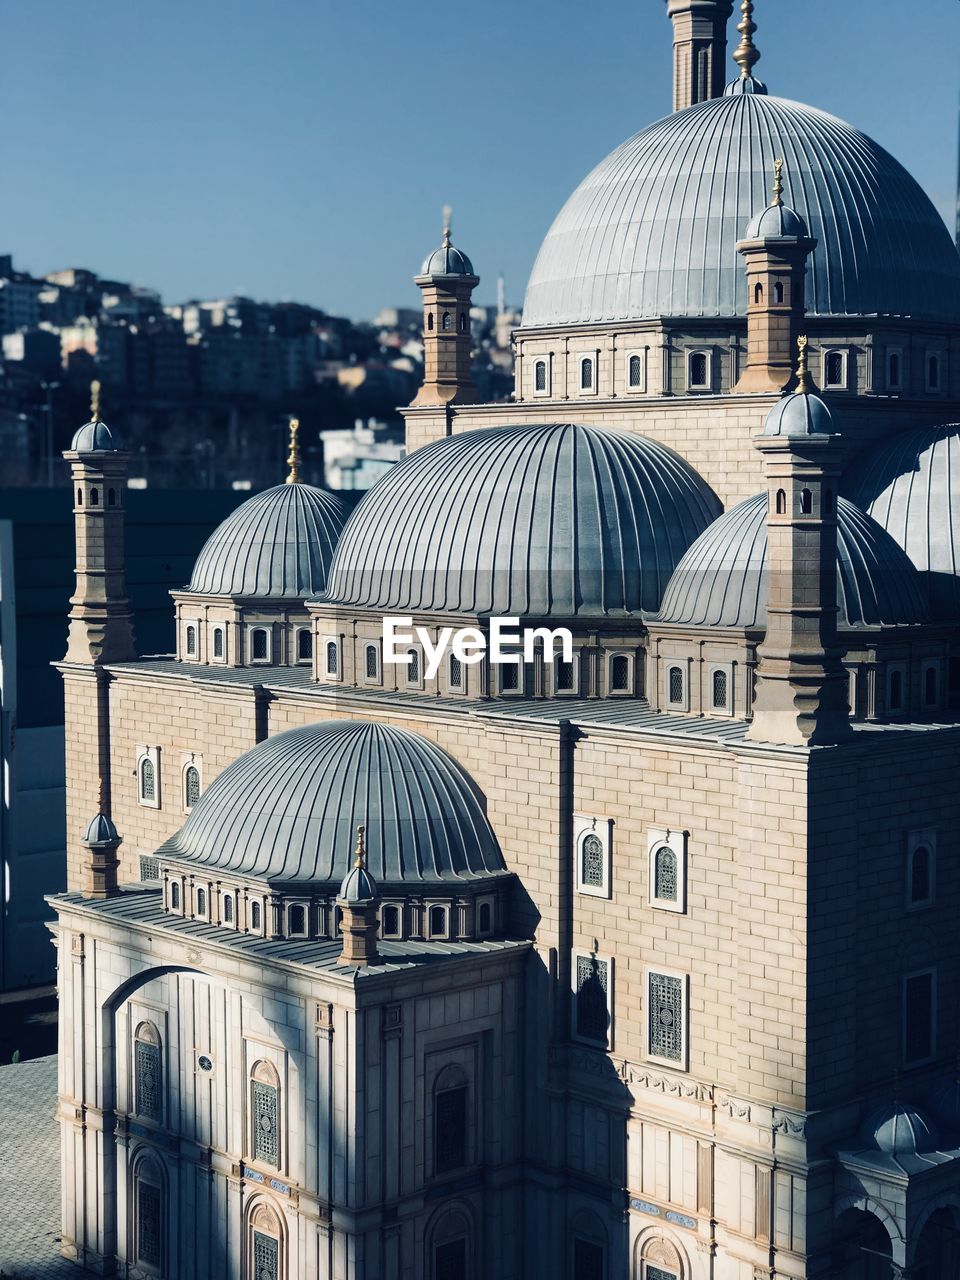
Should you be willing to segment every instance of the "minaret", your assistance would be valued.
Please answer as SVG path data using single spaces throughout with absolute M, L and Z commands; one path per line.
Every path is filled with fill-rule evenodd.
M 842 461 L 842 442 L 825 402 L 814 394 L 806 363 L 807 341 L 801 337 L 797 392 L 782 399 L 768 415 L 763 432 L 754 442 L 764 458 L 768 500 L 766 569 L 767 587 L 767 630 L 759 649 L 753 715 L 746 737 L 756 741 L 802 745 L 833 744 L 851 735 L 848 705 L 848 681 L 837 638 L 837 493 Z
M 75 433 L 70 449 L 62 455 L 70 464 L 74 504 L 76 551 L 76 581 L 71 603 L 66 663 L 99 664 L 132 660 L 135 656 L 131 611 L 124 590 L 124 505 L 129 454 L 121 449 L 107 426 L 100 420 L 100 382 L 92 383 L 91 420 Z
M 727 44 L 727 24 L 732 13 L 734 0 L 667 0 L 669 16 L 673 24 L 674 40 L 673 110 L 677 111 L 706 100 L 722 96 L 725 83 L 725 63 Z
M 80 890 L 85 898 L 102 899 L 116 894 L 118 889 L 118 873 L 119 860 L 116 854 L 122 841 L 112 820 L 103 811 L 106 806 L 104 802 L 104 787 L 101 779 L 98 812 L 87 826 L 81 842 L 86 852 L 81 865 L 82 881 Z
M 379 926 L 378 910 L 380 898 L 379 888 L 366 867 L 366 853 L 364 843 L 364 826 L 358 826 L 354 865 L 343 880 L 337 900 L 342 916 L 340 925 L 343 941 L 342 951 L 338 963 L 342 965 L 363 965 L 375 963 L 379 960 L 377 945 Z
M 748 226 L 745 238 L 736 245 L 745 262 L 748 294 L 747 319 L 747 366 L 733 390 L 737 393 L 780 393 L 793 384 L 793 355 L 805 311 L 804 284 L 807 257 L 817 245 L 800 215 L 783 203 L 783 161 L 776 160 L 772 201 Z
M 415 281 L 422 291 L 424 314 L 424 380 L 412 406 L 440 406 L 475 403 L 476 395 L 471 375 L 471 355 L 472 341 L 470 319 L 471 293 L 479 281 L 468 257 L 451 244 L 450 209 L 444 209 L 444 232 L 442 245 L 426 259 Z

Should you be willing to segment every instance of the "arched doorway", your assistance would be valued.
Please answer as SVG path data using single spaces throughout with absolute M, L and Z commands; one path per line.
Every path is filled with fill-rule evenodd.
M 960 1212 L 951 1206 L 937 1209 L 927 1220 L 920 1234 L 909 1270 L 911 1280 L 937 1280 L 941 1277 L 951 1277 L 960 1276 Z
M 890 1237 L 882 1222 L 874 1214 L 858 1209 L 847 1209 L 837 1220 L 834 1227 L 833 1263 L 835 1280 L 892 1280 L 892 1250 Z

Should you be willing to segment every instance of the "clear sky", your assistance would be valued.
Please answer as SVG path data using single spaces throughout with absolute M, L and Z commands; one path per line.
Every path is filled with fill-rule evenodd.
M 493 301 L 498 271 L 506 274 L 508 298 L 518 303 L 540 241 L 561 204 L 589 169 L 617 144 L 670 109 L 671 37 L 663 0 L 156 0 L 0 0 L 0 98 L 3 155 L 0 248 L 35 273 L 76 265 L 159 288 L 168 302 L 242 292 L 262 299 L 298 299 L 362 319 L 384 305 L 418 305 L 411 277 L 440 236 L 440 206 L 454 205 L 454 238 L 470 254 L 481 277 L 477 300 Z M 952 226 L 957 174 L 957 111 L 960 86 L 960 2 L 944 0 L 756 0 L 758 72 L 774 92 L 831 110 L 874 136 L 912 170 Z

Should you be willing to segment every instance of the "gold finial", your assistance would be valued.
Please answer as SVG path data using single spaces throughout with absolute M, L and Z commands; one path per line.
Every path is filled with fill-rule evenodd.
M 365 828 L 362 824 L 357 826 L 357 841 L 355 853 L 355 867 L 361 869 L 365 867 L 365 852 L 364 837 Z
M 300 477 L 300 449 L 298 440 L 299 422 L 298 418 L 291 418 L 289 422 L 289 451 L 287 459 L 289 470 L 286 480 L 287 484 L 299 483 Z
M 449 248 L 451 244 L 451 229 L 452 209 L 449 204 L 443 206 L 442 214 L 443 220 L 443 248 Z
M 814 388 L 808 365 L 808 338 L 804 335 L 800 335 L 797 340 L 798 350 L 797 383 L 796 391 L 800 394 L 809 394 L 813 392 Z
M 782 158 L 778 158 L 774 163 L 775 177 L 774 182 L 772 203 L 774 207 L 778 207 L 782 206 L 783 186 L 783 176 L 784 162 Z
M 754 7 L 753 0 L 742 0 L 741 9 L 743 16 L 737 27 L 742 39 L 733 54 L 733 59 L 741 69 L 741 78 L 746 79 L 752 75 L 752 69 L 759 60 L 761 56 L 754 44 L 752 38 L 757 29 L 752 17 Z
M 91 403 L 91 421 L 96 422 L 100 421 L 100 406 L 101 384 L 99 380 L 93 380 L 90 385 Z

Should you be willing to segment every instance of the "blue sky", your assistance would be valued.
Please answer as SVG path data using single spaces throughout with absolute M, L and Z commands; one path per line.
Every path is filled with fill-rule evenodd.
M 160 288 L 168 302 L 240 292 L 267 299 L 296 298 L 363 319 L 385 304 L 417 305 L 411 276 L 439 238 L 441 205 L 453 204 L 455 240 L 469 252 L 482 279 L 476 297 L 493 301 L 497 272 L 505 271 L 508 296 L 518 302 L 540 241 L 561 204 L 589 169 L 618 143 L 670 109 L 671 34 L 661 0 L 280 0 L 0 0 L 0 108 L 4 122 L 0 252 L 13 251 L 20 266 L 39 272 L 74 264 Z M 960 3 L 956 0 L 756 0 L 761 74 L 773 92 L 831 110 L 875 137 L 911 169 L 952 225 L 957 163 L 957 108 L 960 85 Z

